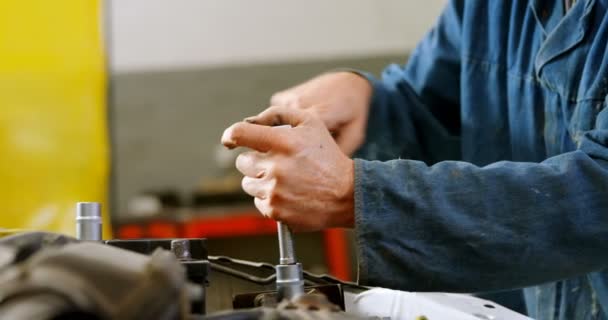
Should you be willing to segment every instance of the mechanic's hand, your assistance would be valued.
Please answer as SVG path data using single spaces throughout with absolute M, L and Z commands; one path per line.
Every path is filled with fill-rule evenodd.
M 369 107 L 372 93 L 372 88 L 368 81 L 361 76 L 351 72 L 335 72 L 321 75 L 295 87 L 274 94 L 271 99 L 271 105 L 302 109 L 315 114 L 322 119 L 326 126 L 332 133 L 343 152 L 350 156 L 361 146 L 364 141 Z
M 224 131 L 221 143 L 230 148 L 241 146 L 257 150 L 240 154 L 236 161 L 236 168 L 245 175 L 242 181 L 243 190 L 253 196 L 255 205 L 262 214 L 273 219 L 284 222 L 296 231 L 313 231 L 331 227 L 354 227 L 354 162 L 341 151 L 320 119 L 309 113 L 297 109 L 285 107 L 270 107 L 259 115 L 233 125 Z

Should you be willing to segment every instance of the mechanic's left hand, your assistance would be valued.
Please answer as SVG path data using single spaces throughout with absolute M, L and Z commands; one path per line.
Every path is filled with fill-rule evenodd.
M 313 231 L 331 227 L 354 227 L 354 162 L 342 152 L 321 120 L 315 116 L 302 110 L 284 107 L 271 107 L 258 115 L 237 123 L 225 130 L 222 137 L 222 143 L 229 148 L 241 146 L 256 150 L 240 154 L 236 161 L 236 168 L 245 175 L 242 181 L 243 190 L 254 197 L 254 202 L 259 211 L 266 216 L 285 223 L 297 231 Z

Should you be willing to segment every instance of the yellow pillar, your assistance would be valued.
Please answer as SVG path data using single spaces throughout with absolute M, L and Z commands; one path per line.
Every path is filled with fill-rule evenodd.
M 108 227 L 107 196 L 109 159 L 106 100 L 106 70 L 103 45 L 102 0 L 0 0 L 0 228 L 42 230 L 74 234 L 74 207 L 76 201 L 96 201 L 104 203 L 105 226 Z M 109 237 L 109 229 L 105 228 L 104 236 Z

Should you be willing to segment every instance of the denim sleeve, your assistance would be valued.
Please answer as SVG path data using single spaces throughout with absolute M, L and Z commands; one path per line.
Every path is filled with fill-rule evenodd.
M 377 79 L 370 74 L 362 73 L 373 85 L 373 96 L 370 110 L 365 143 L 355 156 L 367 159 L 385 160 L 399 158 L 417 159 L 431 164 L 445 159 L 460 160 L 460 110 L 459 106 L 460 96 L 460 42 L 463 1 L 450 1 L 437 22 L 412 53 L 407 64 L 403 66 L 392 64 L 383 71 L 381 79 Z
M 585 133 L 576 151 L 550 158 L 540 163 L 498 162 L 482 168 L 463 162 L 448 161 L 429 166 L 422 162 L 411 160 L 395 160 L 386 162 L 355 160 L 355 204 L 357 243 L 360 260 L 360 282 L 370 285 L 421 291 L 431 290 L 471 292 L 521 287 L 536 284 L 602 269 L 608 266 L 608 104 L 605 100 L 603 110 L 598 114 L 594 129 Z

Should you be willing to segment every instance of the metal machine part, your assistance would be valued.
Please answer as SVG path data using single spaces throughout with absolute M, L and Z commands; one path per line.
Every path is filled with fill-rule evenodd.
M 253 262 L 222 257 L 207 257 L 205 239 L 108 240 L 104 243 L 84 242 L 62 235 L 46 233 L 23 233 L 0 239 L 0 319 L 82 320 L 129 319 L 159 319 L 163 320 L 186 319 L 362 319 L 376 318 L 429 319 L 528 319 L 491 302 L 464 295 L 406 292 L 383 289 L 372 289 L 342 282 L 328 276 L 301 272 L 306 284 L 304 293 L 294 298 L 277 300 L 278 291 L 260 291 L 236 295 L 232 301 L 235 310 L 218 313 L 205 317 L 195 309 L 197 305 L 204 307 L 207 281 L 207 266 L 220 273 L 249 282 L 262 285 L 263 290 L 270 290 L 278 277 L 272 264 Z M 214 282 L 215 287 L 227 284 Z
M 232 302 L 234 309 L 242 309 L 264 307 L 276 307 L 282 304 L 294 301 L 315 301 L 324 302 L 316 309 L 320 309 L 321 307 L 331 305 L 331 309 L 334 311 L 345 311 L 344 293 L 340 284 L 325 284 L 323 285 L 317 285 L 307 286 L 305 289 L 305 294 L 293 300 L 284 300 L 281 302 L 277 301 L 277 291 L 272 291 L 254 292 L 235 295 Z M 322 296 L 324 299 L 315 298 L 315 296 Z M 315 306 L 311 306 L 311 310 L 315 310 Z
M 340 285 L 330 285 L 307 289 L 307 293 L 290 300 L 284 300 L 277 304 L 276 301 L 276 292 L 269 292 L 265 294 L 260 294 L 253 299 L 253 294 L 249 295 L 243 295 L 235 297 L 235 305 L 240 304 L 244 308 L 233 311 L 221 312 L 204 318 L 210 320 L 227 320 L 231 319 L 246 320 L 263 319 L 268 320 L 275 319 L 279 320 L 294 319 L 294 320 L 305 319 L 311 320 L 316 319 L 336 320 L 345 319 L 370 319 L 360 317 L 356 315 L 343 312 L 343 301 L 340 302 L 332 301 L 331 298 L 341 297 Z M 253 305 L 248 306 L 246 305 L 254 301 Z
M 300 263 L 296 263 L 294 264 L 287 264 L 285 265 L 281 264 L 276 266 L 276 282 L 279 301 L 284 300 L 292 300 L 304 294 L 304 284 L 302 267 Z
M 104 242 L 108 245 L 143 254 L 149 255 L 153 253 L 158 249 L 168 250 L 176 257 L 185 269 L 188 281 L 195 285 L 191 289 L 196 291 L 201 298 L 193 300 L 190 307 L 192 314 L 201 315 L 206 314 L 206 288 L 209 284 L 208 280 L 209 264 L 207 251 L 206 240 L 198 238 L 184 238 L 180 239 L 143 239 L 121 240 L 108 240 Z
M 232 308 L 239 309 L 261 307 L 274 307 L 278 305 L 277 296 L 277 291 L 272 289 L 276 284 L 276 269 L 274 265 L 267 263 L 249 261 L 222 256 L 208 256 L 210 266 L 216 277 L 235 279 L 228 283 L 222 283 L 222 285 L 234 286 L 227 294 L 223 290 L 218 292 L 217 287 L 210 287 L 214 294 L 223 294 L 227 298 L 232 297 Z M 304 284 L 304 295 L 315 294 L 322 294 L 333 304 L 344 310 L 345 306 L 344 300 L 346 293 L 355 294 L 370 289 L 355 283 L 343 281 L 326 274 L 315 274 L 303 270 Z M 241 288 L 248 288 L 247 291 L 237 290 Z M 211 301 L 215 301 L 219 298 L 214 296 Z
M 176 240 L 171 240 L 170 246 L 171 250 L 178 259 L 183 260 L 188 260 L 192 258 L 190 252 L 190 241 L 186 239 L 174 239 Z
M 304 294 L 304 281 L 302 268 L 301 264 L 296 262 L 293 240 L 291 232 L 287 226 L 280 222 L 277 222 L 278 237 L 280 258 L 280 264 L 276 266 L 276 286 L 278 294 L 278 302 L 284 299 L 288 300 L 292 300 Z
M 223 273 L 254 283 L 261 285 L 266 285 L 276 282 L 276 275 L 275 268 L 272 264 L 261 262 L 255 262 L 223 256 L 207 256 L 212 270 Z M 363 286 L 354 282 L 344 281 L 327 274 L 315 274 L 304 270 L 303 274 L 306 286 L 314 285 L 339 284 L 351 288 L 355 291 L 361 292 L 370 289 L 370 287 Z M 241 270 L 243 268 L 252 268 L 258 270 L 265 270 L 267 275 L 264 277 L 255 275 Z
M 13 256 L 12 263 L 0 265 L 0 319 L 24 320 L 29 319 L 51 320 L 70 319 L 161 319 L 165 320 L 186 319 L 190 317 L 189 307 L 191 299 L 202 299 L 186 280 L 184 269 L 172 253 L 159 249 L 148 256 L 124 250 L 99 243 L 66 241 L 63 245 L 54 243 L 27 245 L 35 241 L 48 239 L 48 236 L 40 237 L 29 234 L 22 234 L 3 239 L 0 243 L 0 256 L 5 255 L 5 263 Z M 34 245 L 41 249 L 34 252 L 29 252 Z
M 24 233 L 0 239 L 0 319 L 82 320 L 129 319 L 191 320 L 198 319 L 353 319 L 376 317 L 402 318 L 405 311 L 420 319 L 430 315 L 456 319 L 454 315 L 465 316 L 463 320 L 478 318 L 489 319 L 515 318 L 512 312 L 483 300 L 461 295 L 411 293 L 395 291 L 388 295 L 381 289 L 370 290 L 357 284 L 343 282 L 326 275 L 316 275 L 303 271 L 295 256 L 291 232 L 287 226 L 278 222 L 280 264 L 275 267 L 269 264 L 219 257 L 208 257 L 205 239 L 146 239 L 101 241 L 100 205 L 95 203 L 78 203 L 77 208 L 77 222 L 79 234 L 83 240 L 95 240 L 100 242 L 83 242 L 67 236 L 47 233 Z M 208 270 L 210 266 L 213 270 L 263 286 L 263 290 L 270 290 L 274 281 L 275 291 L 250 290 L 246 293 L 233 296 L 232 303 L 236 310 L 204 317 L 208 280 Z M 395 313 L 394 305 L 402 305 L 403 309 Z
M 158 249 L 169 250 L 180 262 L 184 266 L 188 280 L 197 285 L 191 289 L 202 298 L 192 300 L 191 309 L 194 314 L 205 314 L 205 288 L 208 284 L 207 278 L 208 272 L 207 250 L 204 239 L 136 239 L 132 240 L 107 240 L 105 244 L 141 254 L 149 255 L 154 253 Z M 76 205 L 76 215 L 77 237 L 80 240 L 93 241 L 102 241 L 101 208 L 101 204 L 96 202 L 78 202 Z
M 102 227 L 101 204 L 97 202 L 78 202 L 76 205 L 76 235 L 79 240 L 92 241 L 102 241 Z
M 260 319 L 269 320 L 297 320 L 301 319 L 312 320 L 344 320 L 371 319 L 369 318 L 364 318 L 354 315 L 342 312 L 335 312 L 328 310 L 311 310 L 305 307 L 297 307 L 288 306 L 290 307 L 272 308 L 260 308 L 232 311 L 221 312 L 204 318 L 207 320 L 256 320 Z

